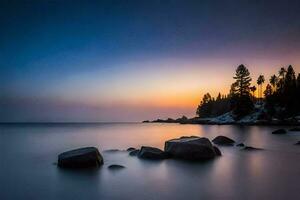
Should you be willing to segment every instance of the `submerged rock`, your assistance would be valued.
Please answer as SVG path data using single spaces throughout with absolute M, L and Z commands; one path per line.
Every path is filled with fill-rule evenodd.
M 93 147 L 84 147 L 86 148 L 82 148 L 76 149 L 62 153 L 58 155 L 58 166 L 64 168 L 85 168 L 98 167 L 103 164 L 103 159 L 100 153 L 97 148 Z
M 273 131 L 272 134 L 285 134 L 288 132 L 284 129 L 280 129 Z
M 192 136 L 194 137 L 183 137 L 166 141 L 164 149 L 166 153 L 168 153 L 171 157 L 179 159 L 194 160 L 196 161 L 209 159 L 213 158 L 220 153 L 215 149 L 212 144 L 207 138 L 203 137 L 196 137 Z
M 137 150 L 135 149 L 137 148 L 130 147 L 126 150 L 130 152 L 131 151 Z
M 111 164 L 113 165 L 109 165 L 108 168 L 108 169 L 113 170 L 115 170 L 124 169 L 125 167 L 121 165 L 115 164 Z
M 131 156 L 137 156 L 140 150 L 136 149 L 137 150 L 130 151 L 129 154 Z
M 104 152 L 112 153 L 121 151 L 118 149 L 106 149 L 108 150 L 104 150 Z
M 214 143 L 220 145 L 232 145 L 236 142 L 230 138 L 229 138 L 225 136 L 220 135 L 220 136 L 215 137 L 212 141 Z
M 289 131 L 291 131 L 300 132 L 300 127 L 297 127 L 289 129 Z
M 240 143 L 235 146 L 241 147 L 244 147 L 245 146 L 244 143 Z
M 244 150 L 249 151 L 256 150 L 263 150 L 263 149 L 249 146 L 246 146 L 240 150 Z
M 141 150 L 138 152 L 138 156 L 139 158 L 148 159 L 164 159 L 168 158 L 168 154 L 161 150 L 157 148 L 145 146 L 142 146 Z

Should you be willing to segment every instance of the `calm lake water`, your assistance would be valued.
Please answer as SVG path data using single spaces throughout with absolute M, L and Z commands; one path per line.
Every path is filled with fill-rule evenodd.
M 116 199 L 141 200 L 156 199 L 160 200 L 177 199 L 300 199 L 300 146 L 293 145 L 300 139 L 300 132 L 290 132 L 285 135 L 272 135 L 271 131 L 279 127 L 237 126 L 158 124 L 148 124 L 133 123 L 129 124 L 96 124 L 12 125 L 0 125 L 0 200 L 21 199 L 65 199 L 97 199 L 112 200 Z M 256 147 L 264 148 L 266 150 L 248 152 L 242 151 L 237 147 L 220 147 L 223 156 L 204 163 L 192 163 L 174 160 L 154 161 L 147 161 L 128 156 L 128 152 L 104 152 L 108 149 L 125 149 L 129 147 L 138 147 L 146 145 L 162 148 L 166 140 L 186 135 L 193 135 L 204 136 L 212 139 L 219 134 L 228 136 L 239 142 Z M 104 157 L 104 166 L 98 170 L 88 171 L 74 171 L 58 169 L 55 164 L 58 154 L 64 151 L 85 146 L 97 146 Z M 127 168 L 117 171 L 113 171 L 106 169 L 109 164 L 121 164 Z

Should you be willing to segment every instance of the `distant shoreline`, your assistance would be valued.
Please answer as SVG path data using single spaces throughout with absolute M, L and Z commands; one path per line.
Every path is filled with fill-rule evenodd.
M 210 125 L 241 125 L 252 126 L 256 125 L 263 126 L 300 126 L 300 122 L 298 121 L 287 120 L 283 121 L 274 121 L 258 120 L 254 122 L 241 122 L 237 121 L 233 122 L 215 122 L 210 119 L 192 118 L 184 121 L 174 120 L 166 119 L 168 120 L 159 119 L 151 121 L 143 121 L 143 123 L 168 123 L 187 124 L 191 124 Z

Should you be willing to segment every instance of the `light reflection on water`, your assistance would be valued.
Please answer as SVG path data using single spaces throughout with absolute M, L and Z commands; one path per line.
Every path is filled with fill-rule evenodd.
M 198 199 L 202 198 L 221 199 L 298 199 L 300 187 L 298 183 L 300 175 L 300 147 L 293 144 L 300 139 L 300 133 L 289 133 L 285 135 L 273 135 L 269 133 L 278 127 L 258 127 L 194 125 L 160 124 L 71 124 L 67 125 L 48 125 L 8 126 L 0 125 L 0 145 L 1 149 L 0 182 L 1 187 L 0 194 L 0 199 Z M 195 135 L 204 136 L 211 139 L 220 134 L 228 136 L 239 142 L 266 149 L 262 151 L 245 152 L 236 147 L 220 147 L 224 156 L 204 163 L 193 163 L 174 160 L 154 161 L 139 160 L 135 157 L 130 157 L 125 150 L 117 153 L 107 152 L 102 152 L 105 162 L 104 166 L 100 170 L 90 171 L 74 171 L 58 169 L 53 163 L 60 152 L 74 148 L 85 146 L 96 146 L 102 151 L 106 149 L 125 149 L 129 147 L 138 147 L 146 145 L 162 148 L 166 140 L 186 135 Z M 106 168 L 111 164 L 121 164 L 127 168 L 118 171 L 111 171 Z

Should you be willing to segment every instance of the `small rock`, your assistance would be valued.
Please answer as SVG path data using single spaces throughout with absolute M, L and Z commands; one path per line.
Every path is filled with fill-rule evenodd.
M 140 150 L 136 149 L 137 150 L 130 151 L 129 154 L 131 156 L 137 156 Z
M 241 147 L 244 147 L 245 146 L 244 143 L 240 143 L 235 146 Z
M 145 146 L 142 146 L 141 150 L 139 151 L 138 156 L 139 158 L 148 159 L 165 159 L 169 156 L 166 155 L 168 154 L 163 151 L 157 148 Z
M 113 165 L 109 165 L 108 168 L 108 169 L 113 170 L 115 170 L 124 169 L 125 167 L 121 165 L 115 164 L 111 164 Z
M 245 147 L 240 150 L 244 150 L 249 151 L 256 150 L 264 150 L 260 148 L 257 148 L 249 146 L 245 146 Z
M 121 150 L 117 149 L 107 149 L 109 150 L 104 150 L 104 152 L 112 153 L 116 152 L 119 152 Z
M 285 134 L 288 132 L 284 129 L 280 129 L 273 131 L 272 134 Z
M 291 131 L 300 132 L 300 128 L 298 127 L 293 128 L 288 130 Z
M 221 156 L 222 154 L 218 147 L 214 146 L 213 146 L 216 156 Z
M 98 167 L 103 164 L 103 159 L 97 148 L 93 147 L 84 147 L 86 148 L 82 148 L 76 149 L 62 153 L 58 155 L 58 166 L 64 168 L 85 168 Z
M 136 148 L 131 147 L 126 150 L 130 152 L 131 151 L 137 150 L 136 149 Z
M 230 138 L 229 138 L 225 136 L 220 135 L 220 136 L 215 137 L 212 141 L 214 143 L 220 145 L 232 145 L 236 142 Z
M 295 145 L 300 145 L 300 141 L 299 140 L 296 144 L 295 142 Z

